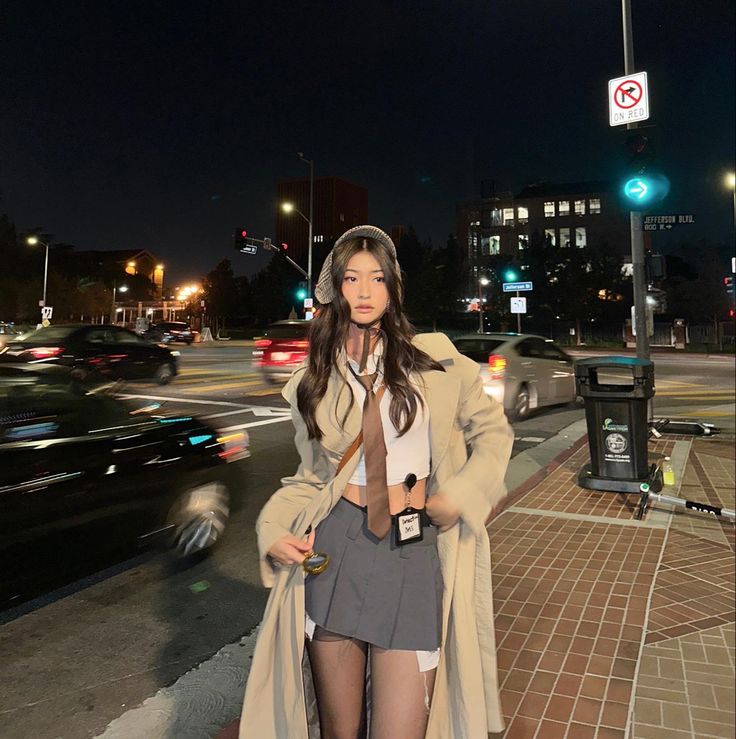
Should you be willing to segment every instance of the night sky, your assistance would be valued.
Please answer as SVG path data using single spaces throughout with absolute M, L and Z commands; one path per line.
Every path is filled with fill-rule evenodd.
M 224 257 L 232 259 L 237 274 L 248 273 L 257 264 L 232 249 L 232 231 L 242 224 L 255 236 L 273 235 L 276 180 L 309 175 L 295 151 L 315 159 L 315 175 L 339 175 L 368 187 L 370 221 L 387 228 L 394 224 L 414 225 L 420 237 L 441 245 L 454 229 L 455 203 L 479 195 L 481 178 L 495 179 L 498 188 L 516 190 L 532 180 L 573 181 L 614 177 L 624 159 L 624 130 L 608 128 L 607 79 L 624 74 L 619 0 L 515 0 L 511 1 L 280 3 L 162 1 L 44 2 L 5 0 L 0 9 L 0 207 L 21 230 L 41 226 L 57 240 L 85 249 L 147 248 L 167 263 L 167 283 L 200 277 Z M 636 67 L 649 73 L 652 138 L 673 186 L 668 200 L 654 212 L 694 212 L 698 224 L 654 238 L 676 240 L 705 238 L 732 244 L 733 205 L 722 178 L 734 165 L 734 3 L 730 0 L 632 0 Z

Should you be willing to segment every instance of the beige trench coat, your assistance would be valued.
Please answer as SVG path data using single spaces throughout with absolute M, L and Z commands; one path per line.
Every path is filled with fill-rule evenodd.
M 485 523 L 490 511 L 506 496 L 504 477 L 514 437 L 500 405 L 485 396 L 476 363 L 460 355 L 444 334 L 417 334 L 414 343 L 446 368 L 422 373 L 424 396 L 430 410 L 431 473 L 427 494 L 439 491 L 451 498 L 462 514 L 459 523 L 438 536 L 438 550 L 445 587 L 443 606 L 442 645 L 426 739 L 476 739 L 504 729 L 498 691 L 492 599 L 490 549 Z M 346 449 L 360 431 L 361 411 L 355 402 L 342 430 L 339 424 L 351 399 L 338 373 L 331 376 L 326 394 L 316 413 L 323 436 L 322 441 L 309 440 L 304 422 L 296 408 L 296 388 L 303 372 L 297 370 L 282 392 L 291 405 L 301 463 L 295 475 L 282 479 L 282 486 L 266 503 L 256 523 L 263 584 L 272 589 L 260 628 L 246 690 L 240 727 L 240 739 L 309 739 L 306 706 L 314 697 L 306 696 L 302 668 L 304 653 L 304 574 L 300 566 L 273 569 L 265 554 L 276 540 L 288 532 L 300 536 L 323 520 L 339 499 L 359 460 L 357 453 L 336 477 L 336 469 Z

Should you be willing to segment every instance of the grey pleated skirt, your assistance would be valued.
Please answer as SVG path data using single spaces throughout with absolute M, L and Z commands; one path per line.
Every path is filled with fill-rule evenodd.
M 326 518 L 316 527 L 314 551 L 329 553 L 330 561 L 328 568 L 320 574 L 306 576 L 305 585 L 306 613 L 317 625 L 329 631 L 350 637 L 387 649 L 434 651 L 440 647 L 442 610 L 443 582 L 437 550 L 437 529 L 432 526 L 424 526 L 423 540 L 399 546 L 393 543 L 392 531 L 381 541 L 367 529 L 367 514 L 365 510 L 342 497 Z

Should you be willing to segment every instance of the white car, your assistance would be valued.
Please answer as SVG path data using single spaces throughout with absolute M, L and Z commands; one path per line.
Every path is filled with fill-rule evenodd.
M 485 392 L 503 405 L 508 416 L 515 420 L 523 420 L 532 410 L 546 406 L 571 403 L 576 399 L 575 376 L 573 360 L 552 341 L 540 336 L 511 333 L 468 334 L 457 338 L 452 341 L 461 353 L 479 363 Z

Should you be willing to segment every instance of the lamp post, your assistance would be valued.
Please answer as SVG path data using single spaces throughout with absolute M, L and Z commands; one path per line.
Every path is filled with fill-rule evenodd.
M 111 323 L 115 323 L 116 319 L 116 295 L 118 291 L 122 293 L 127 292 L 129 288 L 125 285 L 121 285 L 118 289 L 116 282 L 113 282 L 113 293 L 112 297 L 111 318 Z
M 314 160 L 305 159 L 303 152 L 298 152 L 297 155 L 302 162 L 309 165 L 310 171 L 310 187 L 309 210 L 309 216 L 307 220 L 309 228 L 309 235 L 307 273 L 307 283 L 308 297 L 312 297 L 312 258 L 313 236 L 313 207 L 314 185 Z
M 306 217 L 303 213 L 290 202 L 285 202 L 281 204 L 281 208 L 284 213 L 288 214 L 295 212 L 307 222 L 309 229 L 308 261 L 307 272 L 307 297 L 311 297 L 312 293 L 312 283 L 311 279 L 312 271 L 312 231 L 313 231 L 311 219 Z
M 27 244 L 33 246 L 41 243 L 45 248 L 44 278 L 43 279 L 43 296 L 41 304 L 41 308 L 46 306 L 47 280 L 48 268 L 49 244 L 41 240 L 37 236 L 29 236 L 25 239 Z
M 479 308 L 479 322 L 478 333 L 480 334 L 484 333 L 483 308 L 483 297 L 482 290 L 483 286 L 487 286 L 490 282 L 488 278 L 484 277 L 479 277 L 478 282 Z
M 736 173 L 730 171 L 725 177 L 725 182 L 726 186 L 732 190 L 733 196 L 734 222 L 735 227 L 736 225 Z

